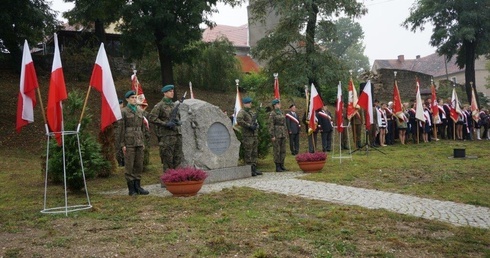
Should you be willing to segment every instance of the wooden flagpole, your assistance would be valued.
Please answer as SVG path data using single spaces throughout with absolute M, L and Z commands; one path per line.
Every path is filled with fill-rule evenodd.
M 37 90 L 38 96 L 41 108 L 43 119 L 45 124 L 47 124 L 47 121 L 45 111 L 43 105 L 42 99 L 39 87 L 38 85 Z
M 88 101 L 88 96 L 89 98 L 90 92 L 92 87 L 90 86 L 89 86 L 84 102 L 83 108 L 82 109 L 80 118 L 78 124 L 77 128 L 77 132 L 78 132 L 81 124 L 82 119 L 84 115 L 84 111 L 85 112 Z

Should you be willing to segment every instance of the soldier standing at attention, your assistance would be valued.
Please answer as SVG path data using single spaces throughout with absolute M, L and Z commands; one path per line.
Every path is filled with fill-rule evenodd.
M 252 104 L 252 99 L 249 97 L 244 97 L 242 101 L 244 108 L 239 111 L 236 119 L 237 123 L 242 129 L 242 144 L 244 156 L 244 160 L 247 165 L 251 165 L 251 172 L 252 176 L 262 175 L 262 172 L 256 169 L 258 154 L 258 128 L 257 117 L 255 113 L 251 110 Z
M 137 194 L 146 195 L 150 193 L 140 186 L 141 173 L 143 169 L 144 137 L 143 132 L 145 128 L 143 121 L 143 113 L 137 108 L 136 101 L 136 95 L 134 91 L 128 91 L 125 95 L 126 100 L 129 104 L 121 110 L 122 116 L 120 127 L 120 138 L 119 136 L 120 145 L 124 154 L 125 166 L 125 176 L 127 183 L 130 197 Z
M 122 121 L 121 119 L 114 123 L 115 142 L 116 158 L 117 162 L 120 167 L 124 166 L 124 154 L 122 150 L 122 146 L 120 146 L 120 129 Z M 124 108 L 123 101 L 122 99 L 119 99 L 119 105 L 121 110 Z
M 300 123 L 299 118 L 296 112 L 296 106 L 293 104 L 289 106 L 290 110 L 286 115 L 286 123 L 289 135 L 290 150 L 292 155 L 297 155 L 299 152 L 299 141 L 300 127 L 301 127 Z
M 322 146 L 322 151 L 325 152 L 329 152 L 331 151 L 332 139 L 332 133 L 333 129 L 332 120 L 332 116 L 330 112 L 328 109 L 327 105 L 324 105 L 323 108 L 317 111 L 318 127 L 321 134 Z
M 168 169 L 176 169 L 180 164 L 183 157 L 181 128 L 180 115 L 178 111 L 178 105 L 181 103 L 174 104 L 173 100 L 174 94 L 174 85 L 165 85 L 162 89 L 164 96 L 162 100 L 154 106 L 149 115 L 149 121 L 155 125 L 155 130 L 159 145 L 159 151 L 161 162 L 163 165 L 163 173 Z
M 284 165 L 284 162 L 286 154 L 286 139 L 287 135 L 286 120 L 284 115 L 281 110 L 281 105 L 279 99 L 275 99 L 271 102 L 273 109 L 270 113 L 268 123 L 269 121 L 269 132 L 273 144 L 274 160 L 276 167 L 276 172 L 288 171 L 287 170 Z

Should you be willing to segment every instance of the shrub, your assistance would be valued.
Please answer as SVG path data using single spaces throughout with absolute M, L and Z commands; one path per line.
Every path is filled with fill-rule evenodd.
M 198 181 L 205 180 L 206 179 L 208 175 L 204 170 L 195 168 L 193 167 L 182 167 L 184 168 L 171 169 L 167 169 L 164 174 L 160 177 L 163 183 L 164 182 L 177 182 L 194 181 Z
M 295 158 L 297 162 L 314 161 L 321 161 L 326 160 L 326 153 L 322 152 L 317 152 L 313 153 L 304 153 L 298 154 Z

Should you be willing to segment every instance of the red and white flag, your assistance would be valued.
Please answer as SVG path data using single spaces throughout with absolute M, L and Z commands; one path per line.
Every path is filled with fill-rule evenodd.
M 397 80 L 395 78 L 394 82 L 393 99 L 393 113 L 400 119 L 404 119 L 405 117 L 404 113 L 403 113 L 401 97 L 400 98 L 399 89 L 397 84 Z
M 341 133 L 343 132 L 343 107 L 342 94 L 341 83 L 339 80 L 337 96 L 336 109 L 336 115 L 337 131 Z
M 438 105 L 436 91 L 434 83 L 432 83 L 431 88 L 431 109 L 433 117 L 435 118 L 434 121 L 439 121 L 439 107 Z
M 476 99 L 475 90 L 473 87 L 472 92 L 471 106 L 471 110 L 472 116 L 474 121 L 477 122 L 479 121 L 479 110 Z
M 37 102 L 35 92 L 39 86 L 33 61 L 31 55 L 27 40 L 25 40 L 23 52 L 21 72 L 20 81 L 20 90 L 18 96 L 17 115 L 16 130 L 20 134 L 21 128 L 34 121 L 34 108 Z
M 454 86 L 453 88 L 451 101 L 450 114 L 451 119 L 455 122 L 457 122 L 460 114 L 462 114 L 462 112 L 459 104 L 459 100 L 456 92 L 456 88 Z
M 358 98 L 355 86 L 354 86 L 352 78 L 349 80 L 348 91 L 348 98 L 347 115 L 348 119 L 350 119 L 358 112 L 357 108 L 359 107 L 358 104 Z
M 371 89 L 372 88 L 370 80 L 368 80 L 363 90 L 359 96 L 358 103 L 359 106 L 365 110 L 366 129 L 369 130 L 371 126 L 372 123 L 373 125 L 373 102 L 372 98 Z
M 136 70 L 133 70 L 133 74 L 131 77 L 132 82 L 132 86 L 131 89 L 136 93 L 137 97 L 137 103 L 135 104 L 142 105 L 148 105 L 147 101 L 144 94 L 142 87 L 136 75 Z M 111 77 L 112 79 L 112 74 Z
M 57 34 L 55 32 L 54 37 L 54 56 L 51 73 L 50 84 L 48 94 L 47 116 L 47 120 L 50 130 L 55 133 L 55 137 L 60 147 L 62 143 L 62 137 L 61 133 L 63 130 L 63 124 L 62 101 L 67 99 L 66 87 L 63 72 L 58 42 Z
M 274 75 L 275 80 L 274 78 L 274 98 L 280 100 L 279 83 L 278 79 L 278 75 L 276 72 Z
M 238 113 L 242 108 L 242 104 L 241 93 L 240 95 L 238 84 L 236 87 L 236 97 L 234 110 L 233 117 L 233 125 L 234 127 L 237 123 L 237 117 Z
M 316 130 L 317 126 L 317 119 L 315 114 L 316 113 L 314 112 L 323 107 L 323 102 L 314 85 L 312 83 L 310 93 L 311 93 L 310 98 L 308 116 L 309 124 L 309 128 L 308 133 L 310 134 L 314 132 Z
M 418 79 L 416 79 L 416 99 L 415 118 L 423 122 L 427 121 L 426 120 L 424 113 L 421 96 L 420 89 L 420 84 Z
M 95 63 L 90 81 L 90 85 L 95 89 L 101 93 L 101 131 L 104 131 L 106 127 L 110 125 L 114 122 L 122 118 L 121 112 L 115 86 L 107 57 L 103 43 L 101 43 Z

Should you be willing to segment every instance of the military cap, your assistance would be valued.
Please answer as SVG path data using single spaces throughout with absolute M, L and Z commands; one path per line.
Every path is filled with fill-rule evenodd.
M 130 90 L 131 91 L 126 92 L 125 97 L 126 99 L 132 96 L 132 95 L 136 95 L 134 91 Z
M 166 92 L 174 89 L 174 85 L 167 85 L 161 88 L 163 89 L 161 90 L 164 94 Z
M 273 100 L 272 100 L 271 104 L 274 105 L 278 104 L 279 102 L 280 104 L 280 100 L 276 99 L 275 99 Z
M 122 104 L 123 102 L 123 100 L 121 99 L 119 99 L 119 104 Z
M 248 97 L 246 97 L 242 99 L 242 102 L 245 104 L 251 103 L 252 102 L 252 98 Z

